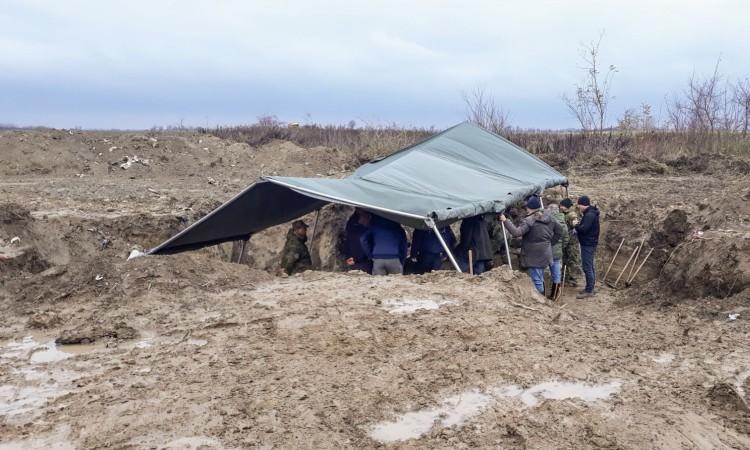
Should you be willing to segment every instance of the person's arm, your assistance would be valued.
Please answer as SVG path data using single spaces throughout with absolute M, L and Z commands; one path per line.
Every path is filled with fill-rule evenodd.
M 521 237 L 526 234 L 529 230 L 528 224 L 524 221 L 518 226 L 516 226 L 508 219 L 503 215 L 501 215 L 501 221 L 502 223 L 510 233 L 513 237 Z
M 563 220 L 563 224 L 560 224 L 562 235 L 561 240 L 562 238 L 562 245 L 563 247 L 567 247 L 569 243 L 570 239 L 570 235 L 568 231 L 568 227 Z
M 553 221 L 554 226 L 553 229 L 553 234 L 551 242 L 551 245 L 556 245 L 562 238 L 563 234 L 563 230 L 561 225 L 557 221 Z
M 410 258 L 414 258 L 418 257 L 422 246 L 424 237 L 427 232 L 418 229 L 413 232 L 412 238 L 412 242 L 410 252 Z

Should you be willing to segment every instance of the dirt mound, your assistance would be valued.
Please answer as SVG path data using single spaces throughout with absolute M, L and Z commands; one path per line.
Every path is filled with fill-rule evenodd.
M 676 246 L 663 267 L 660 279 L 663 286 L 672 292 L 691 298 L 706 296 L 724 298 L 750 287 L 750 231 L 707 231 L 699 238 L 691 238 Z
M 0 146 L 3 150 L 0 156 L 0 174 L 4 176 L 43 175 L 51 176 L 104 177 L 116 179 L 143 178 L 153 179 L 166 176 L 202 178 L 207 183 L 225 183 L 233 180 L 247 184 L 262 175 L 319 176 L 331 176 L 351 170 L 351 157 L 342 151 L 320 147 L 306 149 L 285 141 L 274 141 L 257 148 L 248 145 L 194 132 L 160 132 L 156 133 L 47 130 L 0 131 Z
M 733 411 L 746 412 L 750 412 L 750 409 L 742 396 L 732 384 L 724 382 L 721 382 L 714 385 L 708 392 L 708 397 L 711 404 L 716 407 Z
M 714 153 L 708 154 L 703 153 L 692 156 L 681 155 L 675 158 L 663 160 L 666 165 L 678 172 L 685 173 L 695 173 L 722 174 L 733 173 L 743 175 L 750 174 L 750 162 L 745 159 L 719 153 Z
M 89 344 L 105 338 L 125 340 L 134 339 L 138 334 L 137 330 L 123 322 L 108 325 L 90 324 L 85 324 L 74 329 L 63 330 L 59 337 L 55 339 L 55 343 L 64 345 L 79 344 Z
M 691 225 L 688 220 L 688 215 L 684 210 L 678 209 L 674 209 L 669 212 L 658 228 L 653 231 L 649 240 L 650 246 L 656 248 L 663 249 L 667 247 L 674 247 L 683 242 L 691 230 Z

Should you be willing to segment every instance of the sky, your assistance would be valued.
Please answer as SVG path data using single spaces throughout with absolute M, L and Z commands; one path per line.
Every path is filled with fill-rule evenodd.
M 720 70 L 728 81 L 750 76 L 750 0 L 565 0 L 361 1 L 169 0 L 0 0 L 0 124 L 52 126 L 57 128 L 138 129 L 169 125 L 204 126 L 247 124 L 269 114 L 288 122 L 345 124 L 354 119 L 358 125 L 393 125 L 444 128 L 466 119 L 462 93 L 482 88 L 509 112 L 512 125 L 524 128 L 564 129 L 577 126 L 560 97 L 583 79 L 581 48 L 604 33 L 600 48 L 602 64 L 618 67 L 612 82 L 611 124 L 626 109 L 648 101 L 662 117 L 665 94 L 682 90 L 691 74 L 708 75 L 721 57 Z

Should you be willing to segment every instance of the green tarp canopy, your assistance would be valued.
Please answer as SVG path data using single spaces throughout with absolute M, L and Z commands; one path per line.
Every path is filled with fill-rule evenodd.
M 351 176 L 341 179 L 282 177 L 263 177 L 209 214 L 149 252 L 153 254 L 169 254 L 235 240 L 242 240 L 266 228 L 284 223 L 316 210 L 330 202 L 359 207 L 411 227 L 423 229 L 486 213 L 499 213 L 512 204 L 549 187 L 568 184 L 566 178 L 541 160 L 507 140 L 470 123 L 461 123 L 419 143 L 401 150 L 385 158 L 364 164 Z

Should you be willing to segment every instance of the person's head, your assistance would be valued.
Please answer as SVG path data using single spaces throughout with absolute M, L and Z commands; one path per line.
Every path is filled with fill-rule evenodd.
M 573 206 L 573 202 L 568 198 L 564 198 L 560 203 L 560 209 L 562 212 L 566 212 L 572 208 Z
M 583 212 L 587 210 L 590 206 L 591 204 L 590 199 L 589 197 L 584 195 L 585 196 L 580 196 L 577 201 L 577 206 L 579 210 L 579 211 Z
M 541 208 L 541 202 L 538 196 L 532 196 L 527 200 L 526 205 L 526 209 L 529 214 L 538 210 Z
M 306 223 L 301 220 L 297 220 L 293 222 L 292 226 L 292 230 L 294 234 L 300 237 L 307 237 L 307 229 L 308 227 Z
M 372 215 L 370 212 L 363 210 L 358 210 L 358 223 L 364 226 L 369 226 L 372 220 Z
M 553 213 L 559 211 L 559 207 L 557 203 L 551 202 L 545 206 L 547 210 L 548 210 Z

